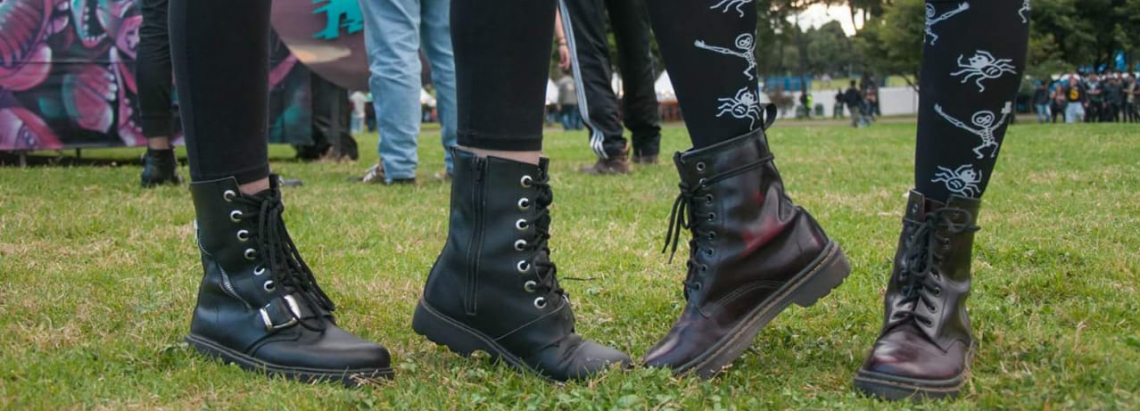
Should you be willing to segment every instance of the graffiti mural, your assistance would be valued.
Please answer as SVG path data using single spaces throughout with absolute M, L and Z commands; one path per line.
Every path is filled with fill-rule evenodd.
M 141 20 L 136 0 L 0 0 L 0 151 L 8 151 L 145 145 L 139 121 L 134 70 Z M 271 142 L 303 144 L 312 142 L 308 125 L 310 117 L 309 72 L 275 37 L 271 78 Z

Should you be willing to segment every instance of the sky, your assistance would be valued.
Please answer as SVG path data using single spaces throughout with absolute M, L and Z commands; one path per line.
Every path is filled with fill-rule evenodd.
M 850 14 L 850 8 L 847 6 L 837 6 L 813 5 L 799 15 L 801 27 L 818 27 L 830 21 L 834 20 L 839 21 L 842 25 L 844 30 L 849 36 L 855 34 L 855 28 L 852 24 Z M 859 21 L 860 26 L 863 21 Z

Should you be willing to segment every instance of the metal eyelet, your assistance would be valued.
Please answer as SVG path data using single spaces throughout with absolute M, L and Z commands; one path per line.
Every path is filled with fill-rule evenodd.
M 517 205 L 519 209 L 519 210 L 524 211 L 528 210 L 530 207 L 531 203 L 529 199 L 524 197 L 524 198 L 519 199 Z
M 269 292 L 273 292 L 275 289 L 275 285 L 273 281 L 269 280 L 264 283 L 263 286 L 264 291 Z
M 714 250 L 710 248 L 706 249 L 705 250 L 705 254 L 710 257 L 713 256 L 714 252 Z
M 708 194 L 707 196 L 706 194 L 706 204 L 711 205 L 712 205 L 714 201 L 714 197 L 712 194 Z
M 259 267 L 256 267 L 253 273 L 255 276 L 259 276 L 263 275 L 266 271 L 266 268 L 261 266 L 257 266 Z
M 524 285 L 524 289 L 526 292 L 531 293 L 535 292 L 537 285 L 536 281 L 531 280 L 533 281 L 527 281 Z
M 696 165 L 696 170 L 699 172 L 704 172 L 706 169 L 706 164 L 703 162 L 698 162 Z
M 251 248 L 244 250 L 244 257 L 248 260 L 254 260 L 256 257 L 256 250 L 252 248 Z
M 521 187 L 526 188 L 530 188 L 532 185 L 533 179 L 530 175 L 525 175 L 520 179 L 520 183 Z
M 237 239 L 242 242 L 247 242 L 250 238 L 250 234 L 248 230 L 239 230 L 236 234 Z
M 539 297 L 534 300 L 534 307 L 540 310 L 544 309 L 547 305 L 546 299 L 543 297 Z
M 698 180 L 698 186 L 702 187 L 707 186 L 707 179 L 703 178 L 702 178 Z
M 702 288 L 703 287 L 702 283 L 698 282 L 697 282 L 693 284 L 692 290 L 695 291 L 700 291 Z
M 517 269 L 519 273 L 521 273 L 525 274 L 525 273 L 529 272 L 531 266 L 529 265 L 531 264 L 524 260 L 523 261 L 519 261 L 516 266 Z
M 938 288 L 934 288 L 932 291 L 933 295 L 936 297 L 940 296 L 941 290 L 941 289 L 939 286 Z
M 235 191 L 231 190 L 225 190 L 223 194 L 223 197 L 226 202 L 232 202 L 232 201 L 237 195 Z
M 703 272 L 707 272 L 708 268 L 709 268 L 707 265 L 703 264 L 700 265 L 700 270 Z
M 716 236 L 716 233 L 714 232 L 709 232 L 708 237 L 709 240 L 715 240 Z
M 243 215 L 242 211 L 237 210 L 233 210 L 230 214 L 230 219 L 231 221 L 236 223 L 241 221 L 240 219 Z
M 515 225 L 516 229 L 520 230 L 521 231 L 525 230 L 529 227 L 529 223 L 524 219 L 519 219 L 516 223 Z
M 709 213 L 708 216 L 708 221 L 715 221 L 716 217 L 716 214 L 714 213 Z
M 518 251 L 523 251 L 527 245 L 527 243 L 525 240 L 519 239 L 521 240 L 517 240 L 514 244 L 514 248 Z

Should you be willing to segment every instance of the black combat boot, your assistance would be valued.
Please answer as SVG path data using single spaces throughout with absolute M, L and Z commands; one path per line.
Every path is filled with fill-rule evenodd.
M 283 208 L 276 176 L 270 176 L 271 188 L 254 196 L 242 195 L 234 178 L 192 183 L 190 187 L 197 214 L 198 241 L 205 273 L 201 286 L 187 342 L 201 352 L 239 365 L 244 368 L 302 380 L 337 380 L 351 386 L 367 379 L 392 376 L 389 353 L 384 347 L 364 340 L 337 327 L 332 313 L 334 305 L 320 288 L 287 232 L 282 216 Z
M 644 358 L 646 365 L 672 368 L 678 373 L 694 373 L 703 377 L 711 377 L 735 360 L 751 343 L 761 328 L 792 303 L 807 307 L 839 285 L 850 272 L 850 267 L 838 244 L 828 238 L 815 220 L 787 196 L 762 129 L 709 147 L 676 154 L 675 161 L 681 177 L 681 193 L 674 204 L 666 247 L 672 245 L 674 253 L 683 227 L 692 231 L 684 294 L 688 301 L 679 319 L 667 335 Z
M 544 158 L 539 166 L 495 157 L 481 158 L 463 150 L 455 150 L 451 203 L 450 231 L 447 242 L 430 274 L 414 316 L 413 327 L 416 332 L 465 356 L 479 349 L 520 369 L 530 370 L 557 381 L 586 378 L 614 364 L 629 364 L 629 357 L 616 350 L 581 338 L 574 330 L 574 318 L 569 298 L 558 283 L 555 264 L 549 259 L 550 222 L 549 207 L 553 200 L 548 174 L 548 160 Z
M 966 382 L 974 342 L 965 304 L 970 290 L 972 251 L 980 200 L 954 196 L 945 204 L 925 198 L 921 193 L 911 191 L 892 272 L 885 296 L 885 317 L 882 331 L 869 356 L 855 378 L 855 386 L 866 394 L 892 400 L 955 397 Z
M 153 187 L 164 184 L 181 184 L 183 180 L 176 171 L 178 165 L 173 149 L 163 150 L 148 149 L 142 158 L 143 166 L 143 170 L 141 174 L 141 186 L 145 188 Z

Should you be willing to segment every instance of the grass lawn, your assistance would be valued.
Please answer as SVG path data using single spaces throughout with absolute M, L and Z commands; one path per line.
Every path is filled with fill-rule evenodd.
M 1122 125 L 1014 126 L 1008 134 L 999 168 L 984 202 L 974 260 L 975 286 L 970 308 L 980 346 L 963 399 L 921 406 L 885 404 L 853 394 L 851 380 L 881 326 L 881 299 L 912 174 L 913 124 L 887 124 L 869 128 L 778 126 L 771 131 L 773 147 L 793 198 L 812 212 L 844 247 L 855 271 L 843 285 L 813 308 L 790 308 L 760 334 L 751 350 L 714 381 L 673 377 L 666 371 L 646 369 L 609 373 L 587 382 L 558 385 L 479 358 L 461 358 L 412 333 L 410 319 L 422 284 L 445 239 L 449 186 L 430 177 L 443 167 L 437 131 L 426 131 L 421 144 L 420 184 L 416 187 L 365 186 L 345 182 L 375 161 L 375 135 L 362 137 L 363 160 L 355 164 L 296 163 L 289 147 L 272 147 L 273 168 L 306 184 L 286 191 L 286 220 L 305 257 L 337 304 L 341 326 L 387 345 L 395 355 L 396 380 L 358 389 L 266 379 L 197 355 L 183 343 L 201 274 L 192 228 L 193 212 L 186 186 L 140 190 L 137 166 L 0 167 L 0 410 L 104 409 L 237 410 L 370 409 L 384 410 L 475 409 L 877 409 L 892 408 L 973 409 L 1140 409 L 1140 195 L 1140 128 Z M 547 138 L 555 191 L 553 255 L 562 277 L 588 278 L 563 284 L 574 296 L 579 332 L 639 356 L 667 331 L 682 305 L 683 260 L 670 265 L 660 251 L 678 178 L 671 164 L 642 168 L 628 179 L 580 176 L 575 169 L 592 161 L 585 134 L 557 132 Z M 689 146 L 683 128 L 667 128 L 664 144 L 667 153 Z M 140 149 L 88 150 L 83 157 L 137 159 Z

